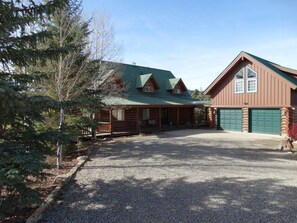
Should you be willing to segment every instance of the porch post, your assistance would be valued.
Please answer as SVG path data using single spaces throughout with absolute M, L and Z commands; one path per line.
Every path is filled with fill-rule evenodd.
M 139 134 L 139 107 L 137 107 L 136 110 L 136 133 Z
M 110 132 L 112 136 L 113 133 L 113 122 L 112 109 L 110 109 L 109 112 L 110 126 Z
M 161 107 L 159 107 L 159 129 L 161 132 Z
M 177 107 L 177 127 L 179 127 L 179 107 Z

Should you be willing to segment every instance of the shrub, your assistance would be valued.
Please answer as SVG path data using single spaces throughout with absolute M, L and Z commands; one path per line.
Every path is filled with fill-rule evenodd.
M 288 136 L 294 141 L 296 141 L 297 139 L 297 123 L 293 123 L 295 124 L 292 124 L 288 132 Z

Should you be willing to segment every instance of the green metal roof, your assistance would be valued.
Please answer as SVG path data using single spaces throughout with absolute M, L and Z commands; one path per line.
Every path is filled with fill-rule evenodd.
M 272 62 L 256 56 L 246 52 L 243 52 L 248 55 L 260 63 L 261 63 L 276 73 L 290 82 L 295 85 L 297 85 L 297 79 L 293 78 L 290 74 L 287 74 L 276 67 L 276 66 L 281 67 L 282 67 L 282 66 Z M 297 71 L 292 69 L 283 67 L 285 69 L 287 69 L 291 70 L 295 72 L 297 72 Z
M 140 88 L 144 87 L 144 86 L 147 82 L 153 75 L 152 72 L 151 74 L 147 74 L 139 75 L 137 78 L 136 84 L 136 88 Z
M 113 97 L 106 98 L 102 101 L 108 105 L 191 105 L 195 106 L 195 103 L 188 91 L 185 91 L 180 94 L 174 94 L 170 91 L 167 90 L 168 82 L 173 84 L 178 82 L 180 79 L 175 78 L 175 77 L 170 71 L 158 69 L 125 64 L 121 64 L 121 73 L 120 77 L 123 82 L 127 84 L 127 88 L 125 93 L 127 96 L 123 98 Z M 159 87 L 154 93 L 143 92 L 140 90 L 152 75 Z
M 178 83 L 181 79 L 179 78 L 174 78 L 167 80 L 166 85 L 166 90 L 173 90 Z

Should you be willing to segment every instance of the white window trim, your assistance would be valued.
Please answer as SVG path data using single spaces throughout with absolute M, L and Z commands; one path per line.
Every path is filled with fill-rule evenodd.
M 244 93 L 245 91 L 245 86 L 244 82 L 245 78 L 244 72 L 245 72 L 243 69 L 243 78 L 241 79 L 236 79 L 236 77 L 240 70 L 244 68 L 241 68 L 236 74 L 234 78 L 235 82 L 234 80 L 234 93 L 237 94 Z M 243 87 L 242 91 L 236 91 L 236 83 L 238 83 L 241 82 Z
M 256 75 L 256 77 L 250 78 L 248 78 L 248 72 L 246 71 L 246 85 L 247 93 L 253 93 L 257 92 L 257 88 L 258 76 L 257 72 L 252 69 L 248 67 L 246 67 L 246 70 L 248 69 L 255 73 Z M 248 89 L 248 82 L 251 80 L 255 80 L 255 90 L 252 90 L 252 91 Z
M 245 89 L 244 83 L 244 79 L 237 79 L 239 80 L 235 80 L 234 91 L 236 94 L 243 93 L 244 93 L 244 87 Z M 242 90 L 243 91 L 236 91 L 236 83 L 238 83 L 241 82 L 243 87 Z

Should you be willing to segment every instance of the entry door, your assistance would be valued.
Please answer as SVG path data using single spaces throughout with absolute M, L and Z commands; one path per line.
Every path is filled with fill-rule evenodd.
M 168 125 L 169 123 L 169 109 L 167 108 L 162 108 L 161 111 L 161 124 L 164 125 Z

